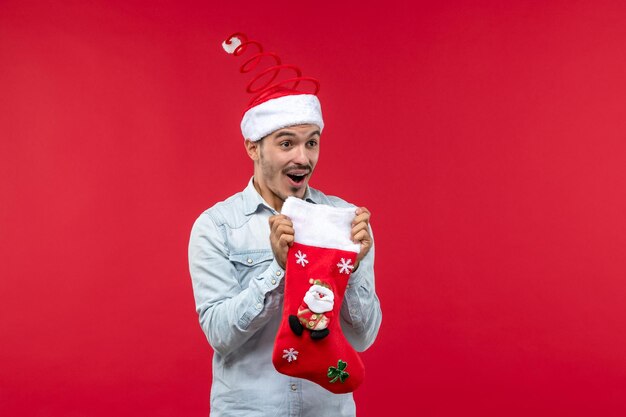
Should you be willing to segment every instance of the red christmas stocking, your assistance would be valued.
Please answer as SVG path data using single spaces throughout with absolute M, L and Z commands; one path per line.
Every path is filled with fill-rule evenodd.
M 339 208 L 313 204 L 291 197 L 286 200 L 281 211 L 292 220 L 295 232 L 295 242 L 289 250 L 286 268 L 282 321 L 275 340 L 273 355 L 273 364 L 278 371 L 290 376 L 308 379 L 335 393 L 346 393 L 354 391 L 364 379 L 364 366 L 357 352 L 349 345 L 342 332 L 339 317 L 345 290 L 360 247 L 350 240 L 351 223 L 355 215 L 354 208 Z

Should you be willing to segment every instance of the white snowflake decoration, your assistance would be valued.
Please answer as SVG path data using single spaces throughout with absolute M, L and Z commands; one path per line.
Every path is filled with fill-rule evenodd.
M 304 267 L 305 267 L 307 263 L 309 263 L 310 262 L 306 259 L 307 255 L 302 253 L 301 251 L 298 251 L 296 254 L 297 261 L 296 262 L 297 264 L 301 264 L 303 268 Z
M 283 351 L 284 355 L 282 357 L 288 361 L 289 362 L 291 362 L 297 360 L 297 355 L 300 353 L 293 348 L 289 348 L 291 349 L 284 349 Z
M 351 259 L 347 259 L 341 258 L 341 262 L 337 264 L 337 268 L 338 266 L 340 270 L 339 272 L 341 273 L 350 274 L 354 267 L 355 266 L 351 265 L 352 260 Z

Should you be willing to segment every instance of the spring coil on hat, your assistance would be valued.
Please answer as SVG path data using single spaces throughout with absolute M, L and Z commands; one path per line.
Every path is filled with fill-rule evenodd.
M 229 36 L 222 44 L 222 46 L 226 52 L 234 56 L 238 57 L 244 54 L 249 47 L 257 49 L 240 67 L 240 73 L 248 73 L 256 69 L 260 64 L 262 60 L 272 60 L 272 64 L 258 73 L 247 85 L 246 91 L 254 95 L 249 103 L 249 108 L 264 101 L 264 99 L 282 90 L 289 91 L 296 91 L 301 82 L 311 82 L 314 86 L 314 91 L 308 94 L 316 95 L 319 92 L 320 84 L 316 78 L 302 76 L 302 72 L 299 67 L 289 64 L 283 64 L 279 56 L 272 52 L 266 52 L 258 41 L 248 39 L 247 35 L 237 32 Z M 294 71 L 295 76 L 274 82 L 282 70 Z

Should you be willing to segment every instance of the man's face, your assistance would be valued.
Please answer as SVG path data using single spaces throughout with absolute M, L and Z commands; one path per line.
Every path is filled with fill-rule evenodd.
M 320 133 L 318 126 L 307 124 L 280 129 L 267 136 L 257 143 L 255 155 L 250 154 L 255 161 L 255 185 L 263 198 L 276 209 L 280 210 L 285 199 L 289 196 L 303 198 L 309 181 L 319 156 Z

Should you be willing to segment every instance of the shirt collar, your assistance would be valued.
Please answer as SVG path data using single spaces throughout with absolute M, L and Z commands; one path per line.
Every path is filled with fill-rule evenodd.
M 245 215 L 250 215 L 256 212 L 259 206 L 264 206 L 271 210 L 271 208 L 264 200 L 254 187 L 253 178 L 252 176 L 247 186 L 242 193 L 243 197 L 243 206 Z M 303 200 L 316 204 L 319 203 L 315 197 L 316 191 L 307 186 Z

